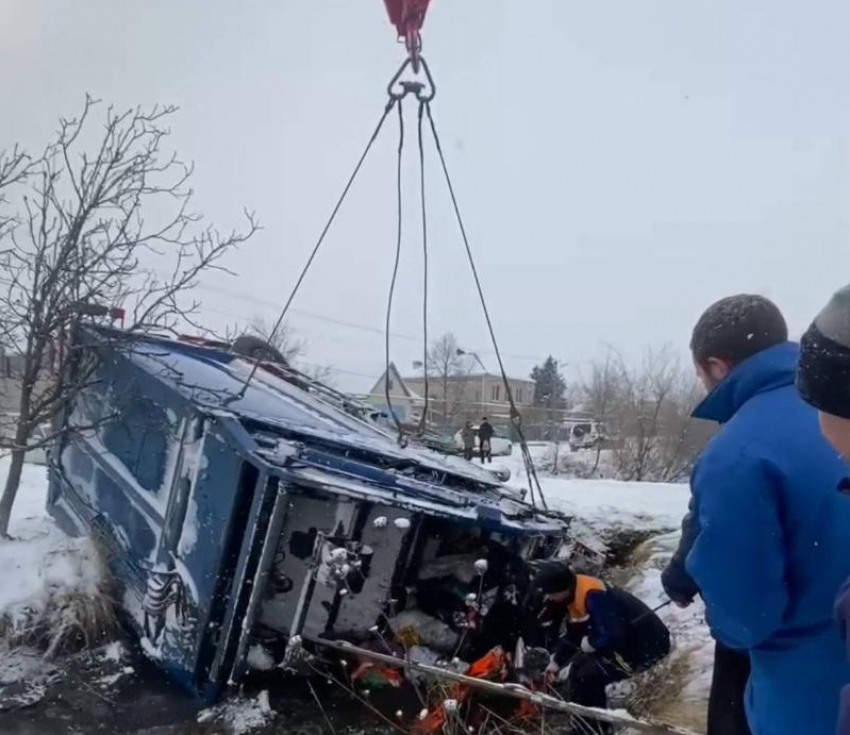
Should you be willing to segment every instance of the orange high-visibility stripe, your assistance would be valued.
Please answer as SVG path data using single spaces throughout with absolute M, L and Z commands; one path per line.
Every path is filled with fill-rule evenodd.
M 605 584 L 599 579 L 585 575 L 576 575 L 576 593 L 573 601 L 568 607 L 569 618 L 571 622 L 582 622 L 588 619 L 588 615 L 586 603 L 588 594 L 593 591 L 606 590 Z

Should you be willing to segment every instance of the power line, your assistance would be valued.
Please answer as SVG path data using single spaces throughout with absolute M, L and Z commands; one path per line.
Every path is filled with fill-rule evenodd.
M 385 336 L 385 330 L 379 328 L 339 319 L 297 308 L 292 306 L 289 311 L 305 317 L 349 328 L 376 334 L 381 336 Z M 273 301 L 223 288 L 210 286 L 202 284 L 198 284 L 197 288 L 214 293 L 219 293 L 234 299 L 267 307 L 277 309 L 280 305 Z M 390 336 L 418 343 L 421 339 L 405 334 L 392 332 Z M 213 308 L 208 310 L 215 311 Z
M 347 328 L 353 329 L 378 335 L 384 338 L 385 330 L 380 328 L 340 319 L 294 307 L 290 307 L 289 311 L 305 317 Z M 220 287 L 201 284 L 197 284 L 198 289 L 214 293 L 219 293 L 233 299 L 266 307 L 277 309 L 279 304 L 270 300 Z M 504 353 L 506 357 L 517 360 L 525 360 L 537 362 L 542 362 L 549 356 Z M 412 342 L 419 343 L 422 339 L 404 333 L 392 332 L 391 337 Z M 239 315 L 224 312 L 208 307 L 204 308 L 215 313 L 237 317 Z M 493 350 L 475 350 L 484 355 L 494 355 Z

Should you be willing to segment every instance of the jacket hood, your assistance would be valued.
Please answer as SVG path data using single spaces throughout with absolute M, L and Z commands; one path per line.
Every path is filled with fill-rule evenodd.
M 702 419 L 725 423 L 751 398 L 763 392 L 794 384 L 796 367 L 799 354 L 799 346 L 793 342 L 784 342 L 757 353 L 738 365 L 695 409 L 692 414 L 694 418 Z

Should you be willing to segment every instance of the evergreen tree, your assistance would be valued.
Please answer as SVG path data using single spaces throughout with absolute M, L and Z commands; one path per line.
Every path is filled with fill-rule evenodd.
M 534 406 L 549 409 L 562 409 L 565 405 L 566 382 L 560 372 L 558 362 L 550 355 L 541 365 L 534 367 L 531 373 L 531 378 L 535 382 L 534 397 Z

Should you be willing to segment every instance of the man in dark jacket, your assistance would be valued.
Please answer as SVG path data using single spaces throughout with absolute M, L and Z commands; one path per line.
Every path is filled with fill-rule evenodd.
M 626 591 L 609 586 L 600 580 L 586 575 L 576 575 L 565 563 L 553 561 L 542 564 L 531 583 L 527 614 L 536 616 L 536 623 L 547 625 L 553 633 L 549 638 L 549 647 L 554 650 L 548 671 L 551 681 L 566 665 L 571 664 L 567 685 L 567 698 L 579 704 L 599 708 L 607 707 L 606 686 L 646 670 L 668 655 L 670 650 L 669 631 L 659 617 L 642 602 Z M 594 732 L 607 733 L 611 728 L 603 723 L 596 723 Z
M 798 388 L 803 398 L 818 410 L 822 432 L 836 450 L 846 458 L 850 458 L 850 285 L 835 294 L 829 303 L 820 313 L 802 339 L 797 379 Z M 839 593 L 836 608 L 840 631 L 850 654 L 850 580 L 846 580 Z M 838 731 L 838 735 L 850 735 L 850 685 L 843 689 Z M 844 478 L 837 489 L 846 494 L 850 491 L 850 479 Z
M 494 435 L 494 430 L 487 417 L 483 417 L 478 432 L 480 455 L 482 464 L 487 461 L 492 463 L 492 456 L 491 441 Z
M 691 346 L 698 374 L 710 391 L 693 415 L 723 424 L 700 457 L 692 475 L 692 542 L 680 553 L 686 573 L 705 602 L 707 619 L 715 639 L 725 647 L 749 653 L 752 668 L 745 699 L 749 727 L 755 735 L 833 735 L 841 686 L 850 681 L 850 668 L 836 649 L 831 615 L 832 599 L 841 580 L 850 574 L 847 540 L 850 536 L 850 510 L 834 490 L 848 469 L 817 431 L 817 413 L 800 399 L 793 386 L 799 347 L 787 341 L 787 328 L 779 310 L 769 300 L 756 296 L 735 296 L 716 303 L 704 313 L 694 330 Z M 676 572 L 666 574 L 669 588 L 677 595 Z
M 461 436 L 463 445 L 464 457 L 467 461 L 471 461 L 473 457 L 475 441 L 475 431 L 470 421 L 467 421 L 461 431 Z

